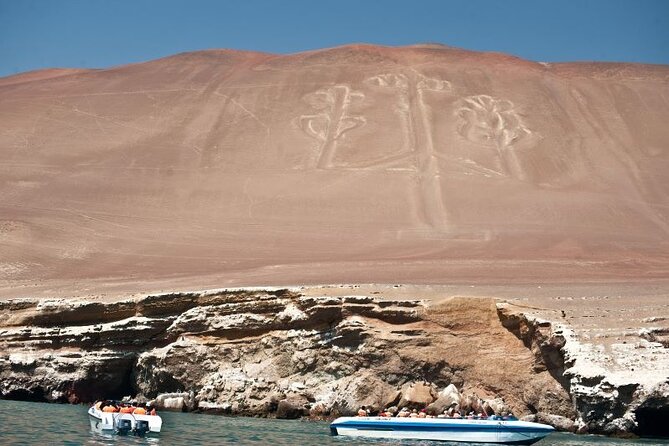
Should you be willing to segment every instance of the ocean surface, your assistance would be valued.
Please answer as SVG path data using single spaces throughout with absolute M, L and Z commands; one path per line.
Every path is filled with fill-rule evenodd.
M 162 432 L 156 437 L 139 438 L 126 436 L 100 435 L 91 430 L 87 414 L 88 406 L 65 405 L 9 401 L 0 401 L 0 446 L 27 445 L 208 445 L 250 445 L 295 446 L 404 445 L 408 446 L 445 445 L 450 444 L 424 441 L 396 441 L 348 439 L 344 437 L 330 437 L 328 423 L 322 422 L 231 417 L 186 413 L 162 412 L 163 425 Z M 580 436 L 569 434 L 555 433 L 539 442 L 535 446 L 669 446 L 669 440 L 622 440 L 596 436 Z

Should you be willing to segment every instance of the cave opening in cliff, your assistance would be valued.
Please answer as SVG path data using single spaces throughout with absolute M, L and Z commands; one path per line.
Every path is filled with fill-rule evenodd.
M 662 407 L 639 407 L 635 413 L 638 426 L 637 435 L 644 437 L 660 437 L 669 438 L 669 423 L 666 422 L 669 420 L 669 407 L 666 406 Z
M 19 389 L 13 390 L 4 395 L 3 398 L 9 400 L 23 401 L 36 402 L 47 402 L 45 395 L 44 389 L 40 387 L 31 390 L 25 389 Z

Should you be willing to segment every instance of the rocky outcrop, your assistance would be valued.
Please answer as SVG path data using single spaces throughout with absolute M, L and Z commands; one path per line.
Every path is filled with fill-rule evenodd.
M 617 435 L 636 434 L 658 436 L 668 436 L 669 430 L 659 420 L 669 413 L 669 381 L 666 346 L 648 332 L 643 332 L 638 343 L 628 347 L 627 342 L 608 346 L 613 349 L 632 349 L 626 359 L 636 356 L 655 364 L 645 364 L 645 370 L 637 370 L 628 365 L 625 370 L 620 370 L 603 345 L 597 346 L 581 342 L 576 334 L 565 324 L 548 322 L 520 312 L 513 305 L 498 303 L 498 310 L 502 324 L 517 336 L 534 354 L 534 370 L 548 370 L 569 394 L 578 415 L 574 422 L 539 413 L 536 419 L 566 430 Z M 635 350 L 648 350 L 648 359 L 639 354 L 633 354 Z M 608 367 L 602 366 L 602 362 L 608 362 Z
M 366 296 L 316 297 L 285 289 L 234 289 L 207 292 L 153 295 L 106 303 L 80 300 L 9 300 L 0 305 L 3 318 L 0 327 L 0 395 L 4 398 L 75 402 L 128 395 L 154 400 L 158 407 L 256 416 L 325 418 L 354 413 L 363 404 L 373 412 L 390 407 L 424 408 L 436 414 L 450 407 L 491 413 L 509 410 L 569 430 L 598 433 L 644 432 L 651 418 L 665 414 L 668 401 L 666 384 L 656 387 L 611 382 L 604 374 L 595 380 L 574 367 L 580 361 L 567 328 L 532 318 L 491 298 L 449 298 L 428 303 L 417 300 L 391 300 Z

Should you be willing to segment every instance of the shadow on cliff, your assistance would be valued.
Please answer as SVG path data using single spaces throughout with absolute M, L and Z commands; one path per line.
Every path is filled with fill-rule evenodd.
M 654 437 L 669 438 L 669 423 L 666 422 L 669 420 L 669 406 L 663 406 L 661 401 L 657 401 L 649 400 L 638 408 L 635 412 L 638 427 L 635 433 L 642 437 Z
M 565 363 L 563 348 L 566 342 L 559 330 L 553 330 L 550 322 L 540 321 L 530 321 L 523 313 L 513 313 L 508 305 L 498 305 L 497 314 L 503 326 L 512 333 L 533 353 L 535 361 L 533 367 L 535 372 L 547 371 L 564 389 L 569 394 L 571 385 L 570 378 L 563 373 L 568 367 Z

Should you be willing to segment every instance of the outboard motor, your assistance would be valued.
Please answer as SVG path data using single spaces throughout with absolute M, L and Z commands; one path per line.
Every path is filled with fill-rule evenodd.
M 119 418 L 116 422 L 116 430 L 117 434 L 122 435 L 127 435 L 132 429 L 131 419 L 123 419 Z
M 139 437 L 143 437 L 149 430 L 149 422 L 145 420 L 136 420 L 135 427 L 133 431 L 134 435 Z

